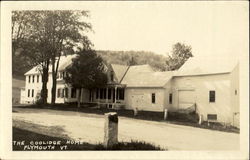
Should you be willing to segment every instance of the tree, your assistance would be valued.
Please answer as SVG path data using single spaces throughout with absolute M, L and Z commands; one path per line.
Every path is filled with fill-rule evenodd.
M 172 51 L 172 55 L 167 57 L 166 63 L 167 65 L 167 70 L 176 70 L 180 68 L 188 59 L 188 58 L 193 57 L 192 50 L 191 46 L 186 45 L 178 42 L 179 43 L 174 44 L 173 47 Z
M 48 71 L 50 66 L 52 70 L 52 84 L 51 95 L 52 93 L 51 104 L 55 103 L 56 93 L 56 89 L 57 75 L 61 54 L 70 54 L 74 53 L 73 50 L 79 50 L 79 48 L 89 49 L 92 45 L 88 38 L 84 33 L 91 30 L 91 24 L 82 21 L 83 17 L 88 17 L 88 11 L 14 11 L 12 15 L 12 31 L 13 55 L 20 46 L 22 49 L 22 55 L 26 55 L 30 60 L 33 66 L 37 65 L 42 74 L 43 83 L 42 92 L 42 100 L 47 102 L 47 93 Z
M 36 65 L 38 70 L 42 75 L 42 87 L 41 96 L 43 104 L 47 103 L 47 90 L 48 74 L 50 59 L 48 43 L 46 40 L 46 30 L 43 24 L 44 15 L 44 11 L 12 11 L 12 52 L 13 70 L 15 73 L 15 68 L 20 69 L 20 64 L 24 66 L 32 67 Z
M 51 95 L 52 95 L 51 99 L 51 103 L 55 104 L 56 94 L 57 74 L 60 61 L 60 57 L 64 54 L 70 53 L 69 50 L 71 51 L 75 49 L 83 48 L 84 49 L 90 49 L 92 45 L 88 38 L 84 33 L 91 30 L 91 25 L 81 20 L 84 17 L 88 17 L 88 12 L 86 11 L 45 11 L 46 15 L 44 20 L 45 24 L 44 24 L 47 31 L 47 35 L 46 39 L 49 43 L 50 53 L 51 57 L 52 73 L 52 80 L 53 80 L 52 84 Z
M 130 60 L 128 62 L 129 67 L 130 66 L 137 65 L 138 64 L 134 57 L 132 56 Z
M 97 55 L 95 51 L 84 49 L 77 53 L 78 55 L 77 57 L 73 59 L 72 65 L 65 69 L 69 76 L 68 75 L 65 79 L 66 83 L 79 90 L 78 94 L 82 88 L 88 89 L 91 93 L 91 90 L 95 88 L 104 87 L 107 83 L 107 75 L 105 70 L 105 66 L 101 57 Z M 78 97 L 78 107 L 80 107 L 80 98 L 82 95 L 82 93 L 79 93 L 77 99 Z

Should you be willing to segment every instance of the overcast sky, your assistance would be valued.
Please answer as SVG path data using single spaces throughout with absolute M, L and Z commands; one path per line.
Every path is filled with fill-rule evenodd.
M 165 55 L 171 51 L 172 45 L 179 41 L 192 46 L 194 56 L 215 54 L 220 55 L 224 55 L 237 56 L 240 52 L 244 52 L 248 51 L 247 47 L 248 43 L 248 11 L 247 2 L 196 2 L 192 1 L 188 2 L 174 2 L 168 1 L 162 2 L 149 2 L 145 1 L 141 2 L 102 2 L 89 3 L 85 2 L 80 5 L 85 9 L 89 10 L 91 16 L 89 19 L 93 26 L 94 33 L 89 34 L 90 38 L 95 45 L 95 49 L 110 50 L 145 50 L 152 51 L 159 54 Z

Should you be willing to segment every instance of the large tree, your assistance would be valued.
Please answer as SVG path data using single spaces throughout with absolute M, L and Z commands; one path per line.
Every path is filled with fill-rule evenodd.
M 20 66 L 26 67 L 31 68 L 29 67 L 37 66 L 38 71 L 42 74 L 42 86 L 41 97 L 43 103 L 47 103 L 47 92 L 48 72 L 49 68 L 50 58 L 48 43 L 46 40 L 46 30 L 43 24 L 44 15 L 44 11 L 13 11 L 12 14 L 12 58 L 13 72 L 17 72 L 21 70 Z
M 178 42 L 179 43 L 174 44 L 173 47 L 171 54 L 171 55 L 168 56 L 166 62 L 167 66 L 167 70 L 177 70 L 189 59 L 187 58 L 193 57 L 192 50 L 191 46 L 183 44 Z
M 52 79 L 53 83 L 51 91 L 52 98 L 51 103 L 55 103 L 56 86 L 57 78 L 57 74 L 60 61 L 61 54 L 74 54 L 73 50 L 77 50 L 79 48 L 90 49 L 91 45 L 92 45 L 88 38 L 85 34 L 87 31 L 91 31 L 91 25 L 83 21 L 84 17 L 88 16 L 88 11 L 55 11 L 14 11 L 12 14 L 12 43 L 13 49 L 12 53 L 15 54 L 18 49 L 21 48 L 21 53 L 27 57 L 33 65 L 37 65 L 42 74 L 43 83 L 42 92 L 42 98 L 44 103 L 48 102 L 47 101 L 47 90 L 48 74 L 49 68 L 51 65 L 52 75 Z
M 65 78 L 67 84 L 69 84 L 73 87 L 79 90 L 77 98 L 78 98 L 78 107 L 80 107 L 80 97 L 82 96 L 82 92 L 80 92 L 81 88 L 83 88 L 88 89 L 91 93 L 91 90 L 95 88 L 104 87 L 107 83 L 107 76 L 105 66 L 103 60 L 100 56 L 98 56 L 94 50 L 88 50 L 84 49 L 77 53 L 77 57 L 73 59 L 72 65 L 70 65 L 66 70 L 66 74 L 70 75 Z
M 52 85 L 51 96 L 52 94 L 51 104 L 55 104 L 56 94 L 57 74 L 60 61 L 60 57 L 64 54 L 71 54 L 75 52 L 68 52 L 78 48 L 86 49 L 90 49 L 92 45 L 85 33 L 86 32 L 91 30 L 91 26 L 90 24 L 83 21 L 83 18 L 88 16 L 88 12 L 86 11 L 46 11 L 45 24 L 46 29 L 47 27 L 47 31 L 48 35 L 47 40 L 49 43 L 51 59 L 52 71 L 52 81 L 53 79 Z

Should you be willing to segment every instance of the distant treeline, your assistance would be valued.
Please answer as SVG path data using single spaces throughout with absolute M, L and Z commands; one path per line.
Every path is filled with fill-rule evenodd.
M 166 69 L 166 62 L 167 58 L 161 55 L 156 54 L 152 52 L 146 51 L 102 51 L 98 50 L 97 53 L 99 55 L 107 62 L 109 63 L 126 65 L 131 64 L 131 62 L 132 60 L 134 65 L 149 64 L 154 70 L 159 71 L 165 71 Z

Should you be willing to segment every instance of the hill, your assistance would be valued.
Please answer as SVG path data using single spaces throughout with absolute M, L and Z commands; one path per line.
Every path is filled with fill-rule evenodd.
M 119 64 L 123 65 L 127 65 L 132 58 L 132 56 L 136 64 L 140 65 L 143 64 L 149 64 L 154 70 L 159 71 L 165 71 L 166 69 L 166 57 L 156 54 L 152 52 L 146 51 L 106 51 L 102 51 L 98 50 L 97 53 L 99 55 L 106 61 L 109 63 Z

